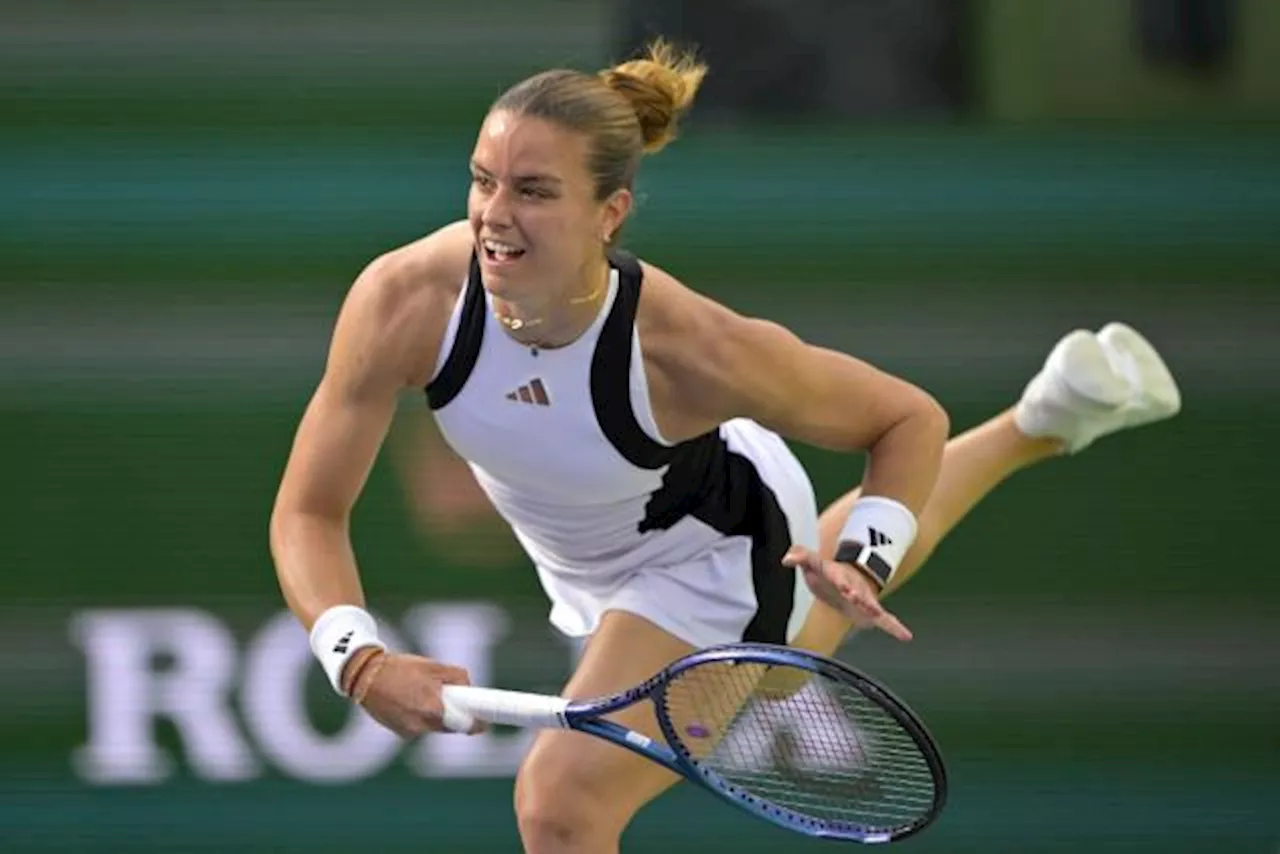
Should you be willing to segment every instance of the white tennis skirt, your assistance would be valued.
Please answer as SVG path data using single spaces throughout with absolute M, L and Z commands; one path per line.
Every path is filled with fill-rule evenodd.
M 605 576 L 566 575 L 538 564 L 539 579 L 551 601 L 550 622 L 570 638 L 593 634 L 607 610 L 635 613 L 696 648 L 745 640 L 785 643 L 795 638 L 814 600 L 800 573 L 780 565 L 781 555 L 793 544 L 819 548 L 818 518 L 814 491 L 808 475 L 785 442 L 775 434 L 749 421 L 737 420 L 720 428 L 730 453 L 747 460 L 754 471 L 749 492 L 755 515 L 748 534 L 725 535 L 694 516 L 685 517 L 661 535 L 704 544 L 690 555 L 672 563 L 641 567 Z

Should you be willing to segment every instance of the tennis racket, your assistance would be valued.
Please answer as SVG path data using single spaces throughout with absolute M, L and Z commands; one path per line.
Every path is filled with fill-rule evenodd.
M 563 728 L 587 733 L 622 746 L 675 772 L 750 813 L 782 827 L 808 836 L 867 843 L 884 843 L 908 837 L 930 824 L 943 808 L 948 788 L 942 754 L 918 716 L 881 684 L 841 662 L 798 649 L 766 644 L 740 643 L 708 648 L 684 657 L 630 690 L 593 700 L 572 701 L 560 697 L 469 686 L 443 687 L 444 725 L 455 731 L 468 731 L 474 719 L 526 728 Z M 661 737 L 660 741 L 606 719 L 606 715 L 648 700 L 652 703 Z

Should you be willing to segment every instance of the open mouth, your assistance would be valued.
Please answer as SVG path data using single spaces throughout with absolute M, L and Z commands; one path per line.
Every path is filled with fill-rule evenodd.
M 515 261 L 524 255 L 526 250 L 498 241 L 490 239 L 483 239 L 480 244 L 487 260 L 494 263 L 502 263 Z

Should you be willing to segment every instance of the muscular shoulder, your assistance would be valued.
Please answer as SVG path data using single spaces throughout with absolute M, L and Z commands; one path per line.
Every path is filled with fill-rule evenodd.
M 850 355 L 804 342 L 789 329 L 770 321 L 743 316 L 693 292 L 655 268 L 642 300 L 640 324 L 655 414 L 668 439 L 688 438 L 734 417 L 747 417 L 786 437 L 820 447 L 841 450 L 868 448 L 894 424 L 922 414 L 946 434 L 946 414 L 925 391 Z
M 693 355 L 706 355 L 716 347 L 716 337 L 722 337 L 747 319 L 725 306 L 689 288 L 668 272 L 647 262 L 641 262 L 644 278 L 637 318 L 647 358 L 652 358 L 657 365 L 668 366 L 685 362 Z
M 329 369 L 354 377 L 363 377 L 373 382 L 421 387 L 430 379 L 453 305 L 467 274 L 472 243 L 471 232 L 464 221 L 446 226 L 426 237 L 383 254 L 368 264 L 352 285 L 346 297 L 335 329 Z
M 788 332 L 776 324 L 743 315 L 691 289 L 660 268 L 644 262 L 644 283 L 637 320 L 655 408 L 667 412 L 666 421 L 673 431 L 667 435 L 673 439 L 696 435 L 727 419 L 744 414 L 738 391 L 746 371 L 746 352 L 752 339 L 777 335 L 788 336 Z

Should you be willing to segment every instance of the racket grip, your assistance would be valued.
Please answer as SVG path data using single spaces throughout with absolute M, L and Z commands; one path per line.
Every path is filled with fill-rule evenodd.
M 454 731 L 468 731 L 474 718 L 492 723 L 531 728 L 567 728 L 565 714 L 570 701 L 559 697 L 473 686 L 445 685 L 441 692 L 445 726 Z
M 473 716 L 462 710 L 452 703 L 442 699 L 443 710 L 442 722 L 447 731 L 455 733 L 469 733 L 475 722 Z

